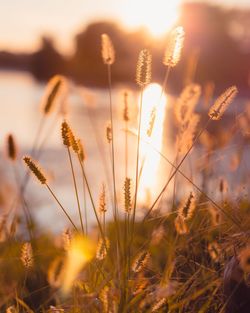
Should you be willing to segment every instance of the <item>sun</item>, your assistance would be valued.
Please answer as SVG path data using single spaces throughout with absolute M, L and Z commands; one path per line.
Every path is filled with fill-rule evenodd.
M 178 19 L 180 0 L 131 0 L 127 0 L 125 5 L 123 7 L 123 21 L 125 25 L 131 28 L 142 26 L 146 27 L 152 35 L 156 36 L 160 36 L 168 32 Z

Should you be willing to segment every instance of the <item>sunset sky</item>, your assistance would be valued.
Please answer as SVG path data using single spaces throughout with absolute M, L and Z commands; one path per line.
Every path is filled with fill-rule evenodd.
M 101 19 L 111 19 L 119 21 L 124 25 L 131 28 L 142 25 L 147 27 L 154 35 L 159 35 L 170 27 L 174 22 L 178 15 L 178 7 L 182 0 L 169 0 L 171 1 L 161 0 L 65 0 L 9 0 L 0 2 L 0 23 L 1 27 L 0 46 L 0 50 L 6 49 L 16 51 L 28 51 L 38 49 L 40 35 L 49 34 L 55 37 L 55 41 L 59 49 L 66 53 L 72 51 L 72 36 L 84 28 L 89 22 Z M 237 6 L 250 6 L 250 0 L 220 0 L 213 3 Z

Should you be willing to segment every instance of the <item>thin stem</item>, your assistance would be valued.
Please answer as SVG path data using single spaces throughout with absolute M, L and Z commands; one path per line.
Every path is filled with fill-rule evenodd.
M 32 219 L 31 214 L 28 208 L 26 205 L 23 194 L 21 193 L 20 180 L 17 170 L 17 169 L 14 163 L 13 164 L 13 170 L 15 178 L 17 189 L 18 187 L 19 193 L 19 197 L 22 203 L 21 207 L 22 207 L 25 218 L 26 224 L 26 225 L 29 235 L 31 241 L 33 237 L 32 235 L 32 232 L 30 228 L 30 225 L 32 225 Z
M 36 133 L 32 147 L 31 154 L 32 158 L 34 155 L 34 153 L 37 147 L 40 137 L 41 134 L 45 124 L 45 121 L 46 115 L 43 114 L 43 115 L 41 119 Z
M 47 130 L 43 139 L 39 145 L 37 142 L 36 154 L 34 154 L 34 157 L 38 159 L 39 158 L 41 157 L 43 151 L 42 149 L 46 143 L 46 142 L 51 134 L 53 133 L 55 128 L 57 124 L 57 121 L 60 116 L 60 112 L 57 112 L 57 115 L 56 113 L 55 117 L 50 126 Z
M 81 227 L 83 233 L 84 235 L 84 230 L 82 216 L 80 204 L 78 192 L 76 181 L 74 170 L 71 154 L 69 147 L 67 147 L 68 155 L 70 163 L 71 170 L 73 179 L 74 187 L 77 201 L 78 211 L 80 219 Z
M 115 224 L 117 235 L 117 246 L 118 254 L 117 252 L 118 263 L 119 265 L 119 260 L 120 240 L 120 231 L 118 223 L 119 223 L 119 217 L 117 205 L 116 184 L 115 166 L 114 145 L 114 139 L 115 141 L 114 134 L 113 111 L 112 104 L 112 92 L 111 71 L 111 65 L 109 64 L 107 65 L 108 79 L 109 99 L 109 108 L 111 127 L 111 132 L 112 136 L 111 145 L 112 167 L 113 188 L 114 202 L 114 216 Z
M 167 85 L 168 80 L 170 73 L 171 68 L 168 66 L 166 71 L 165 74 L 164 79 L 162 85 L 161 92 L 159 98 L 155 107 L 156 111 L 155 114 L 157 114 L 158 107 L 160 106 L 162 97 Z M 143 159 L 140 170 L 139 175 L 138 184 L 139 186 L 140 178 L 141 177 L 144 167 L 144 165 L 146 161 L 148 154 L 148 150 L 147 152 Z M 152 130 L 153 132 L 154 124 L 153 126 Z M 126 130 L 127 132 L 127 129 Z
M 83 166 L 82 162 L 78 154 L 78 158 L 80 165 L 83 177 L 86 184 L 87 189 L 90 197 L 91 202 L 94 212 L 98 225 L 100 232 L 104 242 L 105 244 L 105 238 L 103 230 L 97 212 L 94 202 L 93 198 L 88 181 L 87 177 L 86 176 L 85 170 Z
M 42 153 L 41 149 L 43 148 L 48 137 L 52 132 L 56 124 L 56 119 L 57 119 L 59 114 L 57 114 L 55 119 L 48 131 L 44 139 L 40 145 L 38 145 L 38 144 L 40 137 L 39 137 L 44 127 L 45 122 L 45 118 L 46 116 L 44 114 L 39 124 L 37 132 L 35 136 L 34 142 L 32 146 L 31 155 L 37 159 L 37 161 L 40 157 Z M 25 191 L 30 178 L 30 171 L 27 170 L 20 186 L 20 192 L 22 195 Z
M 149 210 L 147 214 L 145 215 L 144 220 L 148 217 L 161 197 L 167 188 L 172 179 L 175 177 L 175 173 L 176 174 L 183 163 L 193 148 L 195 144 L 207 127 L 211 120 L 212 119 L 208 119 L 207 123 L 205 125 L 198 134 L 194 140 L 191 146 L 188 150 L 184 156 L 181 160 L 179 164 L 175 169 L 171 176 L 169 178 L 165 185 L 159 194 L 156 198 Z
M 83 177 L 82 176 L 83 190 L 83 198 L 84 208 L 85 224 L 85 229 L 87 235 L 88 233 L 88 220 L 87 209 L 86 194 L 86 185 Z M 84 163 L 83 166 L 84 168 Z
M 153 146 L 153 148 L 156 152 L 160 154 L 160 156 L 172 166 L 172 168 L 176 169 L 178 172 L 180 174 L 190 183 L 194 186 L 193 187 L 197 189 L 200 193 L 202 195 L 209 201 L 220 211 L 230 220 L 241 230 L 242 230 L 242 228 L 239 221 L 238 221 L 229 214 L 220 206 L 210 197 L 204 192 L 203 192 L 201 188 L 199 187 L 187 176 L 176 166 L 172 162 L 168 160 L 168 158 L 155 148 Z M 144 223 L 147 217 L 147 216 L 145 216 L 143 220 Z
M 111 147 L 112 165 L 112 169 L 113 185 L 114 203 L 115 212 L 115 216 L 116 218 L 118 217 L 117 206 L 116 187 L 115 168 L 114 148 L 114 131 L 113 116 L 112 99 L 112 95 L 111 88 L 112 90 L 111 75 L 111 66 L 109 65 L 107 66 L 108 72 L 108 76 L 109 102 L 109 108 L 111 127 L 112 139 L 111 143 Z
M 171 67 L 168 66 L 166 71 L 165 74 L 162 86 L 160 97 L 158 102 L 158 106 L 160 105 L 161 99 L 166 88 L 170 73 Z
M 66 211 L 65 209 L 62 205 L 59 200 L 56 196 L 54 192 L 52 190 L 47 183 L 45 184 L 47 188 L 57 203 L 63 211 L 72 225 L 77 232 L 78 230 L 76 226 L 69 215 Z
M 139 116 L 138 134 L 137 139 L 137 146 L 136 165 L 136 174 L 135 191 L 134 204 L 133 208 L 132 225 L 131 242 L 133 239 L 134 228 L 136 211 L 137 202 L 138 188 L 138 184 L 139 174 L 138 176 L 139 168 L 139 164 L 140 148 L 141 130 L 141 118 L 142 112 L 143 94 L 144 89 L 142 86 L 140 96 Z
M 128 123 L 129 122 L 125 121 L 125 178 L 129 177 L 128 176 Z

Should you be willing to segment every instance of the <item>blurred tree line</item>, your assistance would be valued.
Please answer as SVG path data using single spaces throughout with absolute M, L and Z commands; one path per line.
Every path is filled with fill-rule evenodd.
M 193 80 L 202 84 L 213 81 L 218 91 L 236 83 L 243 93 L 249 93 L 250 47 L 250 11 L 237 9 L 225 9 L 217 6 L 201 3 L 187 3 L 182 6 L 179 23 L 184 27 L 186 34 L 185 43 L 182 60 L 172 74 L 169 87 L 171 91 L 177 92 L 188 82 Z M 4 52 L 0 53 L 0 66 L 28 70 L 39 80 L 47 80 L 56 73 L 67 75 L 79 83 L 89 85 L 106 86 L 106 72 L 101 57 L 101 33 L 107 33 L 111 38 L 115 48 L 117 57 L 113 69 L 113 82 L 118 83 L 133 83 L 138 54 L 142 48 L 149 48 L 153 55 L 153 80 L 161 82 L 165 70 L 162 64 L 162 59 L 167 41 L 167 35 L 160 39 L 152 38 L 145 29 L 138 29 L 133 32 L 129 32 L 117 24 L 110 22 L 100 22 L 91 24 L 74 38 L 75 48 L 73 55 L 67 58 L 58 52 L 50 38 L 42 38 L 41 48 L 37 52 L 27 55 L 15 55 Z

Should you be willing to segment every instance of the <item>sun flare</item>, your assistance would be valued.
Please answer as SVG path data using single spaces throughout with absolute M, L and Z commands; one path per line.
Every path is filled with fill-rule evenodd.
M 156 36 L 160 36 L 164 34 L 170 30 L 175 22 L 177 21 L 178 17 L 180 0 L 168 0 L 170 1 L 162 0 L 147 0 L 149 1 L 137 0 L 136 1 L 128 0 L 124 9 L 123 14 L 124 18 L 124 22 L 127 26 L 132 28 L 141 26 L 145 27 L 149 30 L 152 35 Z

